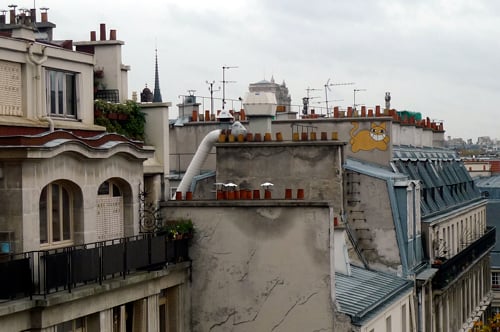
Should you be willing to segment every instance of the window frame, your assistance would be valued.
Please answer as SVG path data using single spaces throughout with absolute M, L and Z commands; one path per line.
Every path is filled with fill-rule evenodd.
M 65 119 L 77 119 L 79 114 L 78 109 L 79 92 L 78 85 L 78 77 L 79 73 L 70 71 L 52 68 L 46 68 L 45 71 L 46 93 L 46 112 L 48 116 Z M 71 82 L 72 86 L 68 88 L 68 82 Z M 54 91 L 55 96 L 52 99 L 52 91 Z
M 75 218 L 74 213 L 74 195 L 71 189 L 63 183 L 55 181 L 46 185 L 42 190 L 39 201 L 39 240 L 41 249 L 49 249 L 69 246 L 74 244 L 74 222 Z M 60 240 L 54 240 L 54 212 L 58 212 L 59 226 L 59 235 Z M 54 200 L 54 188 L 56 185 L 58 189 L 57 196 L 58 206 L 55 211 L 53 206 Z M 46 242 L 42 242 L 42 231 L 44 228 L 46 233 L 45 236 Z M 64 238 L 66 232 L 69 232 L 69 238 Z M 45 203 L 45 207 L 42 207 L 43 198 Z M 46 223 L 42 228 L 42 222 Z M 65 228 L 65 225 L 69 226 L 69 229 Z M 67 199 L 65 199 L 65 194 L 67 194 Z M 66 205 L 65 200 L 67 200 L 67 207 Z M 43 217 L 43 212 L 46 215 Z
M 500 272 L 494 271 L 492 271 L 491 274 L 491 284 L 492 288 L 496 289 L 500 289 Z

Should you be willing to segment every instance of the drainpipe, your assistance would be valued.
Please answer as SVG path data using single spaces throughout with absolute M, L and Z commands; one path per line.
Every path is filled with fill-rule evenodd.
M 185 197 L 185 193 L 187 192 L 190 185 L 194 176 L 199 174 L 202 165 L 206 159 L 215 142 L 217 142 L 219 135 L 221 131 L 219 128 L 208 133 L 203 139 L 186 171 L 186 172 L 179 185 L 177 191 L 182 193 L 183 198 Z M 175 195 L 171 198 L 175 200 Z
M 32 65 L 36 66 L 36 75 L 34 76 L 35 84 L 35 110 L 37 110 L 36 115 L 38 119 L 44 121 L 48 122 L 50 132 L 54 132 L 54 123 L 52 119 L 46 114 L 42 114 L 42 90 L 41 78 L 42 70 L 41 71 L 42 64 L 49 58 L 44 54 L 45 50 L 45 46 L 42 46 L 42 57 L 39 59 L 35 59 L 32 48 L 34 43 L 29 43 L 27 48 L 28 52 L 28 60 Z

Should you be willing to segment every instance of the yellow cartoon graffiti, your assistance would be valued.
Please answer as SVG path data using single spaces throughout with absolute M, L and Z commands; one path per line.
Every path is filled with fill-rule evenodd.
M 353 126 L 350 132 L 351 139 L 350 141 L 352 153 L 353 151 L 355 153 L 361 150 L 370 151 L 376 149 L 384 151 L 387 150 L 387 147 L 390 140 L 386 130 L 386 124 L 384 123 L 376 124 L 371 122 L 371 126 L 369 130 L 362 130 L 355 134 L 355 133 L 359 128 L 359 122 L 352 122 Z

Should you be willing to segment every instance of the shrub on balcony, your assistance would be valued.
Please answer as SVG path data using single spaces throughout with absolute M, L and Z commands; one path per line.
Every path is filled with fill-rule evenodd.
M 94 102 L 94 123 L 106 127 L 107 132 L 113 132 L 124 135 L 129 138 L 139 140 L 144 140 L 144 135 L 145 115 L 141 110 L 139 106 L 136 102 L 129 100 L 125 103 L 112 103 L 104 100 L 96 99 Z

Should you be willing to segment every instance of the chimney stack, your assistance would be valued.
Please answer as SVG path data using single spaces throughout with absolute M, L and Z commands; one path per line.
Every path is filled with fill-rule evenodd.
M 106 40 L 106 25 L 103 23 L 101 23 L 100 26 L 100 40 L 102 41 Z
M 4 10 L 1 10 L 0 20 L 0 24 L 6 24 L 6 12 L 8 11 Z
M 36 10 L 37 9 L 33 8 L 31 9 L 30 10 L 30 18 L 32 23 L 36 23 Z
M 16 22 L 16 9 L 17 5 L 10 5 L 7 7 L 11 8 L 10 11 L 10 24 L 15 24 Z
M 50 8 L 46 7 L 43 7 L 39 9 L 42 10 L 41 17 L 41 21 L 45 23 L 46 22 L 48 22 L 48 15 L 47 10 Z

